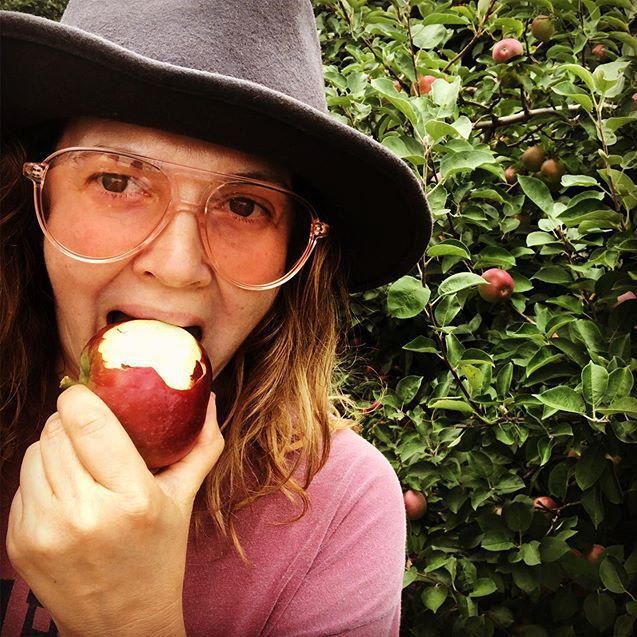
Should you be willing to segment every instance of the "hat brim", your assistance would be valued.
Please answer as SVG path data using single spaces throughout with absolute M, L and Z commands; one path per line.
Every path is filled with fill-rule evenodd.
M 269 158 L 287 166 L 311 188 L 321 217 L 331 225 L 345 257 L 350 291 L 359 291 L 383 285 L 407 273 L 422 255 L 431 235 L 431 214 L 419 180 L 402 160 L 371 138 L 306 104 L 253 82 L 217 74 L 200 72 L 152 60 L 73 27 L 22 13 L 1 12 L 1 133 L 16 132 L 51 120 L 90 115 L 133 123 L 191 136 Z

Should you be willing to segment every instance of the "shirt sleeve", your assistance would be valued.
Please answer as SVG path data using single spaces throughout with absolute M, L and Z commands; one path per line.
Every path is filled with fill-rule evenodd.
M 346 635 L 352 637 L 396 637 L 399 633 L 402 585 L 405 561 L 406 519 L 401 486 L 393 469 L 385 457 L 367 442 L 366 451 L 355 471 L 348 471 L 348 480 L 329 531 L 309 569 L 286 607 L 277 609 L 271 618 L 265 633 L 268 637 L 297 636 L 313 637 L 333 635 Z

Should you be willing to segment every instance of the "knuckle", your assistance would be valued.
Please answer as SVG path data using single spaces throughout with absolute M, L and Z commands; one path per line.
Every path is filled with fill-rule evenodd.
M 60 416 L 59 412 L 54 412 L 47 420 L 43 429 L 42 433 L 42 437 L 49 438 L 55 437 L 64 431 L 62 420 Z
M 77 428 L 80 434 L 90 435 L 99 431 L 106 425 L 106 420 L 105 415 L 93 410 L 86 410 L 77 418 Z
M 128 519 L 135 526 L 139 525 L 146 526 L 152 524 L 159 518 L 160 512 L 159 503 L 148 493 L 139 493 L 131 497 L 128 497 L 125 503 L 125 512 Z

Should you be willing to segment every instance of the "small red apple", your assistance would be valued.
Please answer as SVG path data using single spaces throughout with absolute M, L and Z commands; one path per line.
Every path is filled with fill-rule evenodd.
M 598 562 L 602 554 L 605 550 L 604 546 L 598 544 L 594 544 L 585 556 L 585 558 L 589 563 L 594 564 Z
M 545 160 L 545 151 L 541 145 L 535 145 L 526 149 L 522 155 L 521 159 L 523 164 L 529 171 L 538 171 Z
M 208 356 L 200 344 L 186 329 L 156 320 L 134 319 L 104 326 L 88 341 L 81 354 L 79 383 L 84 384 L 107 404 L 127 432 L 150 469 L 165 467 L 181 459 L 191 450 L 204 423 L 212 385 L 212 370 Z M 66 376 L 60 385 L 65 388 L 75 383 Z
M 495 44 L 492 50 L 492 54 L 493 60 L 499 63 L 505 63 L 514 58 L 523 54 L 523 45 L 519 40 L 512 38 L 504 38 Z
M 602 61 L 606 59 L 607 55 L 607 50 L 604 44 L 598 44 L 592 49 L 592 53 L 598 60 Z
M 509 298 L 514 290 L 514 281 L 510 274 L 503 270 L 498 268 L 491 268 L 482 274 L 482 277 L 489 282 L 478 286 L 478 291 L 481 297 L 485 300 L 492 303 Z
M 427 508 L 427 501 L 425 495 L 419 491 L 407 490 L 403 495 L 407 519 L 412 520 L 416 520 L 420 519 L 425 515 Z
M 418 75 L 418 84 L 420 95 L 424 95 L 431 92 L 433 83 L 440 78 L 430 75 Z
M 550 17 L 545 15 L 539 15 L 531 22 L 531 31 L 535 38 L 543 42 L 549 41 L 553 36 L 555 32 L 555 27 Z
M 560 163 L 560 162 L 554 159 L 547 159 L 542 164 L 540 170 L 541 173 L 550 184 L 555 185 L 559 185 L 561 181 L 561 178 L 565 172 L 564 167 Z
M 615 307 L 627 301 L 637 299 L 637 294 L 634 293 L 636 292 L 631 291 L 627 291 L 617 297 L 617 301 L 615 305 Z
M 555 511 L 559 509 L 559 507 L 555 501 L 551 497 L 547 496 L 542 496 L 534 499 L 534 509 L 539 510 L 545 512 L 551 512 Z
M 516 169 L 512 166 L 508 166 L 504 171 L 504 177 L 507 183 L 512 184 L 516 182 L 517 178 L 517 173 Z

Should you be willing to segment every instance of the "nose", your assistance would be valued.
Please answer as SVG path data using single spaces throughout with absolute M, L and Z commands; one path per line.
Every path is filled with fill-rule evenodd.
M 179 288 L 195 288 L 204 287 L 212 281 L 213 273 L 203 242 L 203 209 L 200 203 L 182 200 L 172 203 L 167 213 L 167 224 L 158 235 L 134 258 L 134 270 L 142 277 L 152 276 L 168 287 Z

